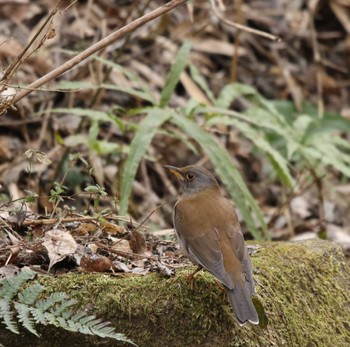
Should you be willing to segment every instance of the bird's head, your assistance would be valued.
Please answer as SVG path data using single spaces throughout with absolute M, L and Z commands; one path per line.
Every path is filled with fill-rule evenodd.
M 213 175 L 206 169 L 202 167 L 189 165 L 185 167 L 179 168 L 173 166 L 165 165 L 164 168 L 174 175 L 178 177 L 182 184 L 184 194 L 189 195 L 201 192 L 210 188 L 219 189 L 218 183 Z

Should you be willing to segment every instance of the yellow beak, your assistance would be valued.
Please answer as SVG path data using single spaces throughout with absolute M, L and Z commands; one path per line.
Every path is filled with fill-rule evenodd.
M 168 171 L 176 176 L 182 181 L 184 180 L 184 178 L 181 172 L 181 169 L 178 168 L 173 166 L 167 165 L 162 166 Z

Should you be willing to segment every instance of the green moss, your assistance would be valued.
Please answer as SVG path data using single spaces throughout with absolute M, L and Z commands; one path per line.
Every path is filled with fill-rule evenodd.
M 259 298 L 265 303 L 265 309 L 270 321 L 269 326 L 259 338 L 260 345 L 264 346 L 271 340 L 280 340 L 283 336 L 288 342 L 288 346 L 343 346 L 350 344 L 350 334 L 347 323 L 350 319 L 349 301 L 350 273 L 340 248 L 331 243 L 319 240 L 300 243 L 277 243 L 265 244 L 260 251 L 258 256 L 253 258 L 254 266 L 258 273 L 256 277 L 259 282 L 258 289 Z
M 257 298 L 263 303 L 269 322 L 266 328 L 249 325 L 240 328 L 233 318 L 233 314 L 222 289 L 209 273 L 202 271 L 196 277 L 194 289 L 191 289 L 184 275 L 188 274 L 194 269 L 178 271 L 176 278 L 166 279 L 156 275 L 115 277 L 102 274 L 80 273 L 72 273 L 55 278 L 45 277 L 39 280 L 47 286 L 49 291 L 66 291 L 79 300 L 81 306 L 90 308 L 91 312 L 110 320 L 115 325 L 117 330 L 124 333 L 142 347 L 214 346 L 296 346 L 321 347 L 350 345 L 350 311 L 349 304 L 350 272 L 339 247 L 326 241 L 316 240 L 308 242 L 298 243 L 260 243 L 261 247 L 252 257 L 256 280 Z M 95 341 L 83 345 L 96 346 Z M 116 345 L 104 340 L 109 346 Z
M 158 346 L 155 342 L 155 336 L 160 337 L 159 346 L 169 345 L 168 346 L 195 344 L 201 344 L 204 338 L 210 338 L 215 339 L 217 335 L 225 334 L 228 339 L 231 334 L 230 328 L 233 324 L 231 308 L 227 305 L 223 309 L 222 304 L 227 302 L 224 293 L 212 276 L 203 272 L 196 277 L 195 288 L 191 289 L 184 275 L 188 275 L 191 271 L 181 271 L 176 278 L 165 279 L 156 274 L 152 274 L 145 276 L 130 276 L 119 278 L 96 274 L 76 274 L 72 273 L 54 280 L 50 279 L 47 283 L 50 291 L 67 291 L 81 303 L 82 307 L 91 307 L 95 314 L 103 316 L 114 323 L 118 331 L 122 331 L 136 341 L 142 341 L 141 346 Z M 90 306 L 93 301 L 94 307 Z

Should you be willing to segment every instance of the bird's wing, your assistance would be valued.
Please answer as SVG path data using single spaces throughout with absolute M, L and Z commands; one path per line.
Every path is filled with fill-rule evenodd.
M 179 209 L 175 205 L 174 216 L 174 224 L 181 246 L 186 253 L 190 260 L 200 265 L 207 270 L 227 287 L 231 289 L 234 287 L 232 278 L 226 270 L 224 264 L 220 241 L 220 236 L 218 230 L 213 227 L 209 227 L 206 223 L 203 223 L 203 219 L 197 219 L 195 214 L 192 214 L 192 218 L 186 218 L 187 222 L 183 223 L 184 216 L 183 209 Z
M 202 266 L 206 269 L 226 286 L 231 290 L 234 286 L 234 279 L 232 273 L 240 262 L 244 274 L 246 286 L 250 293 L 254 293 L 254 285 L 252 275 L 252 269 L 249 256 L 244 242 L 244 238 L 240 228 L 239 221 L 234 208 L 228 200 L 224 198 L 219 202 L 211 204 L 209 198 L 206 204 L 202 206 L 201 211 L 192 207 L 197 205 L 186 202 L 186 208 L 182 208 L 184 200 L 178 202 L 175 207 L 174 214 L 174 224 L 182 247 L 192 261 Z
M 230 227 L 226 229 L 226 233 L 230 241 L 231 247 L 241 264 L 243 273 L 245 278 L 245 284 L 251 295 L 255 293 L 254 283 L 253 278 L 251 261 L 245 244 L 244 237 L 241 231 L 239 225 L 238 227 L 239 229 L 234 230 L 234 227 Z
M 231 277 L 224 267 L 223 257 L 220 245 L 219 238 L 217 230 L 213 230 L 200 237 L 195 238 L 191 239 L 185 239 L 184 242 L 190 259 L 192 259 L 210 272 L 214 276 L 218 279 L 227 287 L 231 289 L 234 287 L 233 281 Z

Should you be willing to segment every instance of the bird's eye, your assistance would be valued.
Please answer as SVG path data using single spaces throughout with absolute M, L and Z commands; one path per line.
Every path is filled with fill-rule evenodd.
M 189 173 L 187 175 L 187 179 L 192 180 L 193 180 L 195 176 L 193 175 L 195 174 Z

